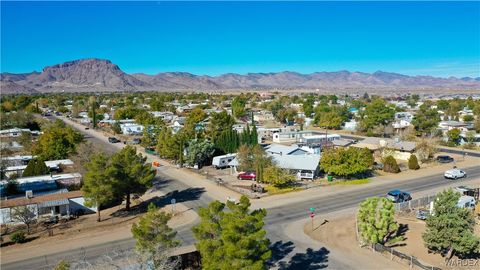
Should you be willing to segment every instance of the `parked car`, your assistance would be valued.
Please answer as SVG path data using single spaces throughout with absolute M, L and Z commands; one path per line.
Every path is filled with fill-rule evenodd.
M 256 173 L 254 172 L 241 172 L 243 173 L 239 173 L 237 177 L 240 180 L 255 180 L 256 178 Z
M 453 179 L 455 180 L 459 178 L 465 178 L 467 175 L 465 171 L 455 168 L 453 169 L 448 170 L 444 173 L 444 177 L 447 179 Z
M 429 211 L 420 209 L 418 210 L 417 210 L 416 214 L 416 218 L 422 220 L 426 220 L 429 214 Z
M 117 143 L 121 141 L 114 137 L 108 137 L 108 141 L 111 143 Z
M 436 162 L 443 163 L 449 163 L 454 161 L 454 158 L 450 157 L 452 156 L 444 155 L 439 155 L 441 156 L 437 156 L 436 160 L 438 161 Z
M 395 203 L 399 203 L 406 202 L 412 200 L 412 199 L 411 195 L 407 192 L 406 192 L 399 190 L 393 190 L 388 192 L 386 197 L 390 200 Z

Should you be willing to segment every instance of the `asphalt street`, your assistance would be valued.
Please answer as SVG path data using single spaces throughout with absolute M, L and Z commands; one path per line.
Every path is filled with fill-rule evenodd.
M 267 235 L 273 245 L 286 245 L 284 249 L 273 255 L 274 259 L 272 266 L 277 268 L 283 263 L 282 269 L 297 269 L 298 264 L 291 263 L 296 258 L 303 258 L 315 256 L 320 257 L 317 261 L 323 266 L 335 269 L 342 269 L 354 267 L 350 265 L 344 265 L 341 260 L 336 260 L 328 256 L 328 250 L 322 250 L 306 251 L 309 247 L 304 243 L 300 243 L 285 234 L 284 229 L 289 223 L 308 217 L 310 207 L 314 207 L 318 216 L 325 214 L 355 207 L 365 198 L 375 196 L 384 196 L 389 190 L 400 189 L 412 193 L 424 191 L 451 184 L 451 180 L 447 180 L 440 175 L 429 176 L 400 181 L 393 181 L 384 185 L 353 191 L 337 193 L 312 200 L 308 200 L 275 208 L 267 208 L 268 213 L 265 220 Z M 84 258 L 88 261 L 92 261 L 110 250 L 131 248 L 135 245 L 133 239 L 114 241 L 82 249 L 67 250 L 60 253 L 2 265 L 1 269 L 45 269 L 44 266 L 65 258 Z M 182 182 L 166 177 L 160 170 L 157 177 L 161 190 L 169 194 L 164 198 L 168 201 L 173 196 L 177 196 L 191 187 Z M 195 210 L 208 205 L 213 199 L 205 192 L 199 192 L 194 196 L 190 196 L 184 200 L 180 199 L 184 205 Z M 190 226 L 178 228 L 178 235 L 183 245 L 192 245 L 195 241 Z M 119 149 L 94 137 L 86 137 L 94 146 L 105 152 L 112 153 Z M 468 179 L 480 178 L 480 166 L 467 169 Z

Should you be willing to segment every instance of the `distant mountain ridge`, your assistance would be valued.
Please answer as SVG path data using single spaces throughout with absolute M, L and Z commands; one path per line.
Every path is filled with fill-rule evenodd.
M 25 73 L 21 74 L 5 73 L 0 74 L 0 86 L 3 93 L 70 92 L 82 92 L 103 91 L 107 92 L 126 91 L 159 91 L 178 90 L 203 91 L 214 90 L 267 89 L 348 89 L 356 88 L 367 89 L 435 89 L 480 90 L 480 78 L 457 78 L 453 77 L 443 78 L 428 76 L 410 76 L 394 73 L 379 71 L 371 73 L 343 71 L 331 72 L 317 72 L 309 74 L 303 74 L 289 71 L 273 73 L 249 73 L 244 75 L 233 73 L 228 73 L 218 76 L 196 75 L 184 72 L 165 72 L 154 75 L 140 74 L 127 74 L 109 60 L 91 58 L 72 61 L 46 67 L 40 72 Z

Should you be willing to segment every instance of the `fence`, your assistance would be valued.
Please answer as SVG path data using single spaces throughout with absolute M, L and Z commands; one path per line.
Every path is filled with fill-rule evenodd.
M 434 201 L 436 197 L 436 195 L 431 195 L 424 197 L 408 201 L 409 202 L 397 203 L 395 205 L 395 211 L 398 212 L 415 209 L 429 205 L 432 201 Z
M 393 248 L 387 247 L 380 244 L 375 244 L 371 246 L 371 247 L 374 252 L 380 252 L 384 254 L 390 254 L 390 258 L 392 261 L 395 256 L 403 261 L 409 262 L 408 263 L 411 269 L 414 265 L 422 269 L 429 270 L 440 270 L 442 269 L 436 267 L 423 264 L 416 258 L 413 256 L 402 253 L 398 251 Z

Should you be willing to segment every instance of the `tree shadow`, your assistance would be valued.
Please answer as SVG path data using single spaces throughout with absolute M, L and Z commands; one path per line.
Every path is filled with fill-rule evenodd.
M 399 224 L 399 227 L 396 232 L 395 237 L 402 237 L 402 241 L 399 241 L 388 245 L 388 247 L 394 248 L 395 247 L 406 246 L 406 244 L 404 241 L 408 239 L 405 236 L 406 233 L 409 229 L 409 225 L 407 224 Z
M 291 258 L 289 262 L 279 262 L 279 269 L 284 270 L 297 270 L 295 269 L 302 270 L 307 270 L 322 269 L 328 267 L 328 254 L 331 252 L 324 247 L 323 247 L 316 251 L 310 248 L 309 247 L 305 253 L 297 253 Z
M 182 203 L 184 202 L 198 200 L 203 193 L 205 192 L 205 188 L 188 188 L 180 191 L 175 190 L 166 194 L 166 195 L 159 197 L 160 196 L 155 196 L 147 200 L 143 201 L 137 205 L 131 207 L 130 211 L 126 211 L 125 209 L 121 209 L 111 214 L 111 216 L 118 217 L 125 217 L 135 215 L 146 212 L 150 203 L 154 203 L 157 207 L 161 208 L 172 203 L 172 199 L 175 199 L 175 203 Z
M 156 178 L 153 182 L 153 184 L 150 192 L 154 192 L 159 190 L 165 187 L 167 187 L 170 182 L 172 182 L 172 180 L 170 179 L 166 179 L 164 178 L 160 179 Z
M 292 241 L 286 242 L 284 242 L 280 240 L 271 245 L 270 246 L 270 250 L 272 251 L 272 255 L 270 259 L 267 263 L 267 266 L 270 268 L 276 266 L 277 262 L 281 261 L 284 258 L 291 252 L 292 252 L 295 247 L 293 242 Z

